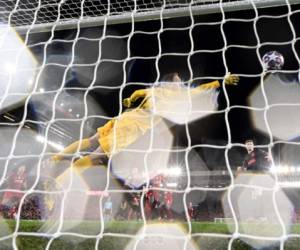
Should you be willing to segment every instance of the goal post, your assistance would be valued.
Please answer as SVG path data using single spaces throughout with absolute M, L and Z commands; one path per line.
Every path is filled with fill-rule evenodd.
M 6 10 L 6 6 L 2 7 L 3 11 L 0 11 L 0 19 L 4 23 L 8 23 L 15 28 L 19 34 L 25 34 L 30 28 L 30 33 L 37 33 L 50 31 L 54 25 L 56 30 L 71 29 L 76 28 L 79 22 L 81 28 L 87 27 L 100 26 L 106 23 L 107 25 L 112 24 L 127 23 L 133 21 L 138 22 L 163 18 L 171 18 L 182 17 L 192 15 L 202 15 L 223 12 L 227 12 L 251 9 L 252 8 L 263 8 L 280 6 L 288 4 L 299 4 L 300 0 L 231 0 L 227 1 L 211 0 L 152 0 L 145 3 L 138 0 L 124 1 L 126 0 L 116 1 L 112 1 L 108 0 L 104 3 L 100 1 L 85 0 L 80 3 L 75 1 L 55 1 L 58 3 L 46 4 L 40 4 L 34 9 L 24 6 L 18 7 L 19 1 L 16 4 L 11 12 Z M 75 12 L 71 9 L 76 6 Z M 89 4 L 91 8 L 85 7 Z M 54 14 L 50 12 L 54 10 Z M 62 8 L 66 11 L 61 11 Z M 26 18 L 24 21 L 24 15 Z

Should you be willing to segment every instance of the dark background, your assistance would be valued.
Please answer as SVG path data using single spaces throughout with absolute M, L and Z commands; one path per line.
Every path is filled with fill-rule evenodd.
M 124 98 L 129 96 L 134 90 L 146 87 L 157 81 L 165 74 L 178 71 L 184 80 L 195 79 L 195 85 L 215 79 L 222 80 L 227 71 L 240 75 L 240 82 L 238 86 L 225 86 L 230 102 L 226 102 L 223 89 L 221 89 L 218 100 L 219 110 L 225 110 L 228 105 L 250 105 L 248 101 L 253 91 L 260 86 L 261 75 L 263 71 L 259 58 L 272 49 L 278 51 L 285 57 L 284 73 L 280 77 L 289 80 L 295 78 L 294 72 L 300 68 L 297 59 L 299 53 L 300 15 L 299 11 L 300 5 L 291 5 L 292 12 L 289 12 L 288 6 L 260 9 L 256 11 L 251 9 L 235 12 L 226 12 L 224 17 L 220 13 L 190 17 L 174 18 L 141 22 L 112 25 L 106 31 L 105 38 L 100 46 L 104 52 L 101 56 L 102 62 L 98 64 L 96 79 L 78 77 L 78 66 L 62 67 L 56 72 L 68 70 L 66 80 L 63 84 L 66 90 L 76 87 L 87 87 L 93 82 L 95 88 L 87 90 L 110 118 L 119 114 L 120 108 L 120 97 Z M 94 43 L 99 43 L 100 38 L 104 35 L 102 27 L 80 28 L 79 38 L 97 38 L 97 41 L 86 41 L 80 46 L 81 40 L 76 37 L 77 29 L 58 31 L 54 31 L 51 43 L 45 43 L 51 38 L 51 33 L 28 34 L 28 46 L 41 63 L 54 53 L 66 58 L 65 66 L 70 60 L 70 55 L 75 54 L 75 63 L 95 63 L 99 54 L 99 48 L 92 52 Z M 228 142 L 228 129 L 225 122 L 226 112 L 191 122 L 188 126 L 193 145 L 206 144 L 226 146 Z M 228 113 L 229 126 L 232 143 L 242 143 L 249 138 L 254 138 L 257 144 L 266 146 L 270 141 L 269 136 L 257 130 L 251 119 L 249 109 L 234 107 Z M 208 147 L 197 149 L 211 169 L 219 168 L 215 165 L 225 166 L 224 150 L 218 150 Z M 172 129 L 175 137 L 174 146 L 186 146 L 188 141 L 185 126 L 173 124 Z M 114 49 L 108 45 L 118 40 L 127 45 L 118 55 L 106 48 Z M 240 147 L 234 147 L 234 159 L 232 164 L 236 165 L 241 162 L 244 148 Z M 6 113 L 17 120 L 22 118 L 24 106 Z M 28 119 L 35 120 L 37 115 L 36 107 L 29 105 Z M 92 134 L 96 128 L 104 123 L 102 118 L 94 126 L 89 128 L 87 134 Z M 59 129 L 72 138 L 73 132 L 62 125 Z M 43 131 L 42 125 L 30 124 L 33 129 Z M 105 71 L 106 62 L 114 70 L 110 73 Z M 93 71 L 95 66 L 86 66 L 87 70 Z M 127 83 L 125 88 L 119 88 L 123 82 Z M 113 90 L 107 90 L 106 86 L 114 86 Z M 73 52 L 73 46 L 76 39 L 76 46 Z M 105 76 L 105 83 L 100 78 Z M 2 115 L 1 121 L 6 121 Z M 109 37 L 116 34 L 118 37 Z

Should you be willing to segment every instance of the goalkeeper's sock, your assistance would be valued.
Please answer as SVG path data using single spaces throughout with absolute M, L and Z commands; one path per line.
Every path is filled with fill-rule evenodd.
M 56 182 L 62 187 L 65 187 L 66 180 L 70 179 L 70 168 L 69 168 L 66 170 L 56 178 Z
M 53 197 L 53 195 L 48 193 L 44 197 L 44 203 L 50 212 L 53 209 L 55 201 Z M 43 184 L 45 192 L 46 191 L 52 191 L 51 188 L 49 181 L 45 181 Z
M 53 160 L 61 160 L 61 159 L 63 156 L 63 154 L 71 154 L 79 150 L 80 151 L 88 148 L 91 147 L 91 144 L 89 139 L 85 139 L 77 141 L 66 147 L 63 151 L 58 154 L 54 156 L 53 155 Z M 80 144 L 80 148 L 78 149 L 78 148 Z
M 77 160 L 73 163 L 73 169 L 77 172 L 75 173 L 81 174 L 87 169 L 93 166 L 94 165 L 91 157 L 90 156 L 86 156 Z
M 87 169 L 93 166 L 94 165 L 92 160 L 90 156 L 86 156 L 84 157 L 79 159 L 73 163 L 72 167 L 63 172 L 63 173 L 56 178 L 57 183 L 62 187 L 66 186 L 65 185 L 66 179 L 67 181 L 70 177 L 70 170 L 74 170 L 74 171 L 77 175 L 83 179 L 82 173 Z

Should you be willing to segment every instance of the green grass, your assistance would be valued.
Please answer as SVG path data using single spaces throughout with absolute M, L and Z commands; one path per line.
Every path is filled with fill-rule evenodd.
M 104 237 L 100 240 L 98 249 L 103 250 L 123 250 L 131 239 L 130 237 L 124 237 L 121 235 L 113 236 L 109 235 L 110 233 L 117 234 L 124 234 L 128 236 L 134 236 L 143 225 L 143 222 L 139 221 L 113 221 L 105 225 Z M 80 235 L 72 235 L 62 235 L 54 240 L 52 241 L 50 249 L 59 250 L 69 249 L 76 250 L 95 249 L 96 239 L 92 238 L 81 237 Z M 206 233 L 227 234 L 230 236 L 230 231 L 234 229 L 234 225 L 227 226 L 227 224 L 207 222 L 192 222 L 192 233 Z M 212 237 L 202 236 L 193 236 L 193 239 L 197 247 L 202 250 L 208 250 L 213 249 L 218 250 L 227 249 L 229 238 Z M 74 227 L 69 230 L 62 232 L 75 233 L 86 235 L 96 235 L 100 233 L 101 226 L 100 222 L 94 221 L 87 221 L 83 222 L 73 221 L 68 221 L 65 225 Z M 21 235 L 17 237 L 17 245 L 20 250 L 45 249 L 46 246 L 50 238 L 39 236 L 27 236 Z M 39 232 L 45 222 L 41 221 L 22 220 L 20 224 L 18 232 Z M 2 220 L 0 223 L 0 231 L 1 237 L 10 235 L 15 229 L 15 221 L 11 220 Z M 285 249 L 292 250 L 299 249 L 300 243 L 300 239 L 294 238 L 289 238 L 285 244 Z M 239 240 L 235 240 L 233 244 L 233 250 L 246 250 L 251 249 L 248 245 Z M 8 239 L 0 241 L 0 250 L 12 249 L 12 239 L 8 237 Z M 296 234 L 300 234 L 300 224 L 296 224 L 291 227 L 291 233 Z M 186 223 L 180 223 L 182 230 L 187 230 L 188 227 Z M 53 221 L 48 221 L 48 224 L 56 223 Z

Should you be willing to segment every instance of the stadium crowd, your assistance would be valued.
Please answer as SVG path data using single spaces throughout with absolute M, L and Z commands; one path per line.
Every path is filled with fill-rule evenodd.
M 22 199 L 25 194 L 25 189 L 26 191 L 28 181 L 26 169 L 26 165 L 22 165 L 17 168 L 11 173 L 7 179 L 4 184 L 4 188 L 6 191 L 1 193 L 0 198 L 0 216 L 7 219 L 16 219 L 17 217 L 19 207 Z M 20 219 L 42 219 L 43 207 L 40 202 L 43 200 L 42 195 L 36 194 L 31 194 L 26 196 L 27 197 L 23 200 L 22 207 L 20 213 Z
M 215 221 L 216 218 L 222 218 L 226 217 L 223 212 L 222 203 L 219 198 L 210 199 L 207 197 L 199 202 L 193 202 L 187 198 L 186 203 L 186 209 L 174 209 L 174 203 L 178 198 L 173 190 L 167 187 L 170 180 L 168 175 L 160 174 L 151 179 L 147 188 L 145 186 L 135 187 L 129 184 L 136 177 L 132 174 L 124 181 L 123 186 L 126 191 L 122 195 L 122 199 L 117 203 L 108 195 L 104 200 L 103 213 L 105 221 L 114 220 L 142 220 L 142 214 L 144 214 L 146 220 L 162 220 L 166 221 L 181 220 L 186 220 L 188 216 L 190 220 L 199 221 Z M 6 180 L 3 186 L 5 191 L 0 193 L 0 216 L 7 219 L 17 219 L 20 203 L 29 185 L 27 179 L 26 166 L 22 165 L 17 168 L 15 168 Z M 246 140 L 245 145 L 247 153 L 243 162 L 242 167 L 238 167 L 236 173 L 247 171 L 251 172 L 256 171 L 264 172 L 269 170 L 269 165 L 272 160 L 269 154 L 261 150 L 255 148 L 253 140 Z M 45 197 L 41 194 L 29 194 L 23 199 L 22 206 L 20 210 L 20 219 L 43 219 L 43 215 L 49 213 L 50 208 L 45 203 Z M 294 205 L 293 217 L 293 221 L 296 222 L 300 220 L 300 211 Z M 93 210 L 98 211 L 98 201 Z M 96 201 L 92 196 L 90 199 Z

